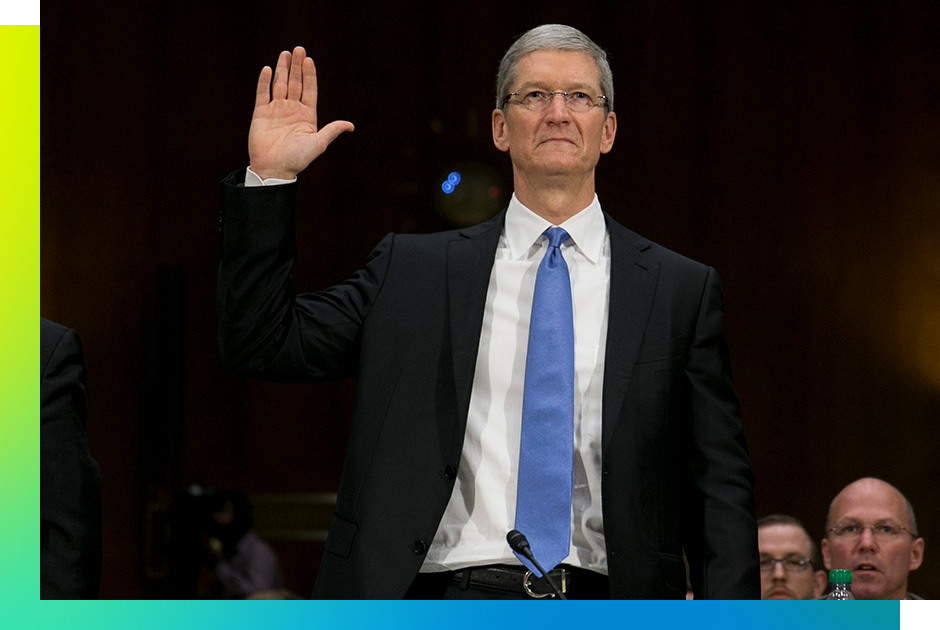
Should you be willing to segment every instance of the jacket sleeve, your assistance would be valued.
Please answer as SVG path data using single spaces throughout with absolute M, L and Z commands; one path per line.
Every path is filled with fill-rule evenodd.
M 696 598 L 717 599 L 758 599 L 760 592 L 754 495 L 754 484 L 739 404 L 733 387 L 729 352 L 722 325 L 722 290 L 717 272 L 709 267 L 686 366 L 686 374 L 690 389 L 692 482 L 686 502 L 686 515 L 683 535 L 686 553 L 690 563 L 690 578 Z
M 345 282 L 322 291 L 296 295 L 292 275 L 297 250 L 295 228 L 296 183 L 267 187 L 245 187 L 239 184 L 241 172 L 235 172 L 222 182 L 221 251 L 217 289 L 220 351 L 223 361 L 230 369 L 252 377 L 291 382 L 331 379 L 354 374 L 357 368 L 361 326 L 381 286 L 391 253 L 393 236 L 386 237 L 369 256 L 366 266 Z

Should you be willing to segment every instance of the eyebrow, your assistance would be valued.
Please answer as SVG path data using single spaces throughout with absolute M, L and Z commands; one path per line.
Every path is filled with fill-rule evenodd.
M 599 90 L 599 88 L 594 88 L 592 85 L 583 83 L 574 83 L 564 88 L 564 92 L 581 91 L 593 94 L 593 90 Z M 531 88 L 536 88 L 543 89 L 546 91 L 552 91 L 552 88 L 549 87 L 547 83 L 540 81 L 529 81 L 520 85 L 516 90 L 525 90 Z

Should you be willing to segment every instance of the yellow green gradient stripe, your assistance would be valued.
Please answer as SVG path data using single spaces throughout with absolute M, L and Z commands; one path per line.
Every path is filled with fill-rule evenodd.
M 39 595 L 39 565 L 36 522 L 39 511 L 39 434 L 35 369 L 38 361 L 35 314 L 28 314 L 33 306 L 39 306 L 40 146 L 40 27 L 36 26 L 0 26 L 0 163 L 0 174 L 5 182 L 0 209 L 0 267 L 3 279 L 0 297 L 0 330 L 4 331 L 0 359 L 0 422 L 3 428 L 0 443 L 0 506 L 0 538 L 4 545 L 0 589 L 6 602 L 35 601 Z M 6 620 L 19 615 L 18 607 L 3 606 Z

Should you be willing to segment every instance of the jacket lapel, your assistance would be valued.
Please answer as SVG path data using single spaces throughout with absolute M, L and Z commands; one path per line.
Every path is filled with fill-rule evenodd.
M 602 417 L 602 458 L 605 453 L 615 429 L 638 354 L 651 310 L 659 273 L 658 263 L 646 260 L 645 252 L 652 243 L 620 225 L 606 214 L 611 246 L 611 263 L 608 322 L 603 390 Z
M 448 243 L 447 258 L 447 285 L 450 336 L 453 361 L 454 382 L 458 416 L 461 427 L 465 426 L 467 417 L 488 286 L 497 247 L 504 223 L 505 215 L 504 211 L 489 221 L 460 231 L 455 239 Z

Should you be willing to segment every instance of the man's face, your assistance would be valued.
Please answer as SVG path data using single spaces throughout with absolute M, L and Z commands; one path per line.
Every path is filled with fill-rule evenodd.
M 821 596 L 826 584 L 826 574 L 809 564 L 801 571 L 795 571 L 786 567 L 785 563 L 773 562 L 770 571 L 761 570 L 761 599 L 810 599 Z M 758 531 L 758 544 L 762 562 L 769 558 L 798 560 L 812 557 L 812 544 L 808 536 L 802 528 L 791 524 L 773 524 L 760 527 Z
M 616 117 L 602 106 L 579 112 L 572 112 L 561 95 L 553 97 L 547 108 L 541 111 L 532 111 L 519 104 L 509 103 L 504 111 L 498 109 L 493 112 L 493 139 L 498 149 L 510 152 L 516 178 L 542 186 L 553 178 L 566 178 L 574 174 L 590 177 L 593 184 L 593 171 L 601 153 L 607 153 L 612 148 L 616 129 Z M 596 64 L 588 54 L 574 51 L 543 50 L 530 53 L 521 58 L 517 66 L 516 78 L 509 91 L 524 94 L 534 90 L 545 92 L 583 92 L 593 97 L 601 94 Z
M 852 523 L 865 528 L 858 538 L 834 536 L 830 531 L 820 546 L 827 569 L 850 569 L 852 573 L 852 591 L 857 599 L 903 599 L 907 593 L 908 572 L 919 567 L 923 559 L 924 541 L 903 531 L 893 540 L 877 539 L 869 526 L 888 523 L 893 523 L 911 529 L 904 499 L 893 487 L 876 479 L 864 479 L 851 484 L 839 494 L 833 503 L 827 529 L 840 524 Z

